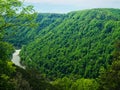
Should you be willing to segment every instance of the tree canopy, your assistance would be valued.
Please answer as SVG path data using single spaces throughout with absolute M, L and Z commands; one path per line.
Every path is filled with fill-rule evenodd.
M 61 78 L 65 76 L 73 77 L 80 78 L 78 77 L 90 78 L 94 78 L 98 77 L 100 68 L 102 67 L 107 68 L 108 65 L 112 63 L 113 60 L 111 55 L 113 50 L 114 45 L 113 44 L 116 40 L 120 38 L 120 29 L 119 27 L 120 23 L 120 19 L 119 14 L 120 10 L 118 9 L 93 9 L 91 10 L 87 10 L 72 12 L 65 15 L 64 19 L 59 23 L 55 25 L 54 24 L 55 22 L 46 28 L 42 29 L 39 29 L 39 34 L 34 40 L 34 41 L 23 47 L 21 53 L 20 53 L 23 65 L 24 64 L 30 68 L 34 68 L 38 69 L 41 73 L 45 74 L 45 76 L 51 78 L 49 79 Z
M 14 52 L 14 48 L 13 45 L 10 44 L 4 41 L 4 37 L 7 33 L 6 32 L 8 29 L 10 33 L 12 29 L 13 30 L 20 28 L 22 26 L 27 26 L 32 25 L 32 24 L 34 20 L 35 19 L 31 17 L 35 17 L 35 13 L 33 9 L 32 8 L 34 7 L 30 6 L 24 7 L 23 2 L 22 2 L 18 0 L 0 0 L 0 89 L 3 90 L 15 90 L 16 87 L 17 89 L 16 80 L 18 80 L 13 77 L 12 78 L 12 74 L 16 72 L 16 68 L 11 61 L 10 61 L 12 57 L 12 53 Z
M 119 90 L 120 78 L 120 61 L 119 63 L 120 55 L 120 46 L 119 41 L 115 46 L 117 47 L 114 51 L 114 42 L 120 39 L 120 30 L 119 26 L 120 24 L 119 9 L 97 9 L 87 10 L 81 11 L 71 12 L 67 14 L 39 14 L 36 19 L 36 15 L 34 11 L 32 6 L 25 7 L 21 1 L 17 0 L 0 0 L 0 89 L 3 90 L 81 90 L 95 90 L 99 89 L 108 90 Z M 17 47 L 22 47 L 21 56 L 21 63 L 27 66 L 26 71 L 14 65 L 10 60 L 14 51 L 13 45 L 12 45 L 4 41 L 9 41 Z M 34 29 L 29 27 L 36 27 Z M 38 24 L 34 24 L 35 21 Z M 48 78 L 47 80 L 44 78 Z

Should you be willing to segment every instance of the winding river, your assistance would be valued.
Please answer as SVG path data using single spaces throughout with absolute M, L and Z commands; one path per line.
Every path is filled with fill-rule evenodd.
M 16 65 L 24 69 L 25 69 L 25 66 L 22 66 L 20 63 L 20 58 L 19 54 L 20 52 L 20 48 L 19 50 L 15 50 L 15 52 L 13 54 L 12 60 L 11 61 Z

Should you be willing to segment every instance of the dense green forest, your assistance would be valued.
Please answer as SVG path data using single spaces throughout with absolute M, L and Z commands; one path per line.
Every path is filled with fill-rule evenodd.
M 7 34 L 14 31 L 15 34 L 17 29 L 18 30 L 21 27 L 26 27 L 31 28 L 35 25 L 36 25 L 33 17 L 34 17 L 37 15 L 33 12 L 32 7 L 33 6 L 29 6 L 25 7 L 21 1 L 17 0 L 0 0 L 0 90 L 54 90 L 54 86 L 47 82 L 47 81 L 39 72 L 33 69 L 28 69 L 24 70 L 15 65 L 11 62 L 12 54 L 13 53 L 15 49 L 14 46 L 7 42 L 6 41 L 4 38 L 5 38 Z M 18 10 L 20 10 L 19 14 L 18 11 Z
M 71 12 L 67 14 L 58 14 L 40 13 L 38 14 L 34 11 L 32 6 L 24 6 L 22 2 L 18 0 L 0 0 L 0 90 L 120 90 L 120 35 L 120 9 L 95 9 Z M 21 64 L 25 65 L 27 69 L 23 69 L 15 65 L 11 62 L 12 54 L 15 50 L 15 48 L 22 48 L 20 53 L 21 59 Z M 20 12 L 18 13 L 18 9 Z
M 51 29 L 60 23 L 62 22 L 62 21 L 65 17 L 65 15 L 61 14 L 54 14 L 44 13 L 40 13 L 42 14 L 38 14 L 36 18 L 35 17 L 36 26 L 33 27 L 35 28 L 30 28 L 26 26 L 22 27 L 20 27 L 17 29 L 13 30 L 13 28 L 8 29 L 6 32 L 4 39 L 6 41 L 13 44 L 15 47 L 20 48 L 23 46 L 21 45 L 25 45 L 29 43 L 35 39 L 36 39 L 42 29 L 50 28 L 50 27 L 52 28 Z M 52 27 L 50 26 L 54 26 Z
M 112 52 L 114 48 L 113 45 L 116 41 L 116 40 L 120 39 L 120 26 L 119 28 L 120 23 L 120 19 L 119 15 L 120 10 L 118 9 L 94 9 L 90 10 L 79 11 L 68 13 L 61 23 L 57 25 L 54 28 L 52 25 L 47 28 L 41 30 L 39 34 L 35 40 L 22 48 L 22 50 L 20 54 L 21 56 L 21 62 L 30 68 L 34 68 L 38 70 L 51 80 L 53 80 L 57 78 L 62 78 L 66 76 L 70 78 L 74 78 L 76 79 L 81 77 L 88 78 L 94 78 L 98 77 L 99 73 L 101 67 L 107 68 L 112 62 L 113 61 Z

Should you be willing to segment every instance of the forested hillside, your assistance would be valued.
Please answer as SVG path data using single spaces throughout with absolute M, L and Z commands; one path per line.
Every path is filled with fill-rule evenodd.
M 54 90 L 54 89 L 56 90 L 39 72 L 34 69 L 34 70 L 29 69 L 24 70 L 19 67 L 14 65 L 11 61 L 12 57 L 12 54 L 15 50 L 14 46 L 9 43 L 5 41 L 4 37 L 7 35 L 11 35 L 11 33 L 16 33 L 16 30 L 20 28 L 20 27 L 31 28 L 36 24 L 34 20 L 36 15 L 33 11 L 32 6 L 24 6 L 22 1 L 16 0 L 0 0 L 0 90 Z M 14 40 L 17 39 L 16 36 Z M 10 36 L 9 39 L 11 38 Z M 19 14 L 18 12 L 19 10 Z M 21 31 L 20 33 L 22 33 Z
M 39 34 L 36 36 L 34 41 L 23 47 L 22 46 L 22 50 L 20 54 L 21 56 L 22 64 L 26 65 L 29 68 L 34 68 L 38 70 L 48 78 L 51 80 L 53 80 L 57 78 L 67 77 L 76 79 L 81 77 L 88 78 L 94 78 L 98 77 L 100 70 L 100 68 L 107 68 L 112 62 L 113 58 L 112 53 L 114 48 L 113 45 L 116 41 L 116 40 L 120 39 L 120 10 L 118 9 L 94 9 L 90 10 L 87 10 L 71 12 L 67 14 L 66 14 L 63 19 L 63 15 L 55 15 L 56 17 L 55 18 L 51 17 L 49 21 L 48 15 L 46 19 L 40 19 L 37 21 L 41 20 L 40 24 L 41 26 L 42 23 L 42 28 L 40 25 L 39 27 L 36 31 L 29 31 L 29 33 L 23 33 L 30 37 L 27 38 L 34 38 L 37 32 Z M 43 23 L 47 23 L 45 27 Z M 49 23 L 54 22 L 51 24 Z
M 0 0 L 0 90 L 120 90 L 120 30 L 120 9 L 109 9 L 105 8 L 101 9 L 95 9 L 79 11 L 74 11 L 67 14 L 58 14 L 40 13 L 38 14 L 34 12 L 33 6 L 24 6 L 22 1 L 16 0 Z M 11 62 L 12 54 L 15 50 L 15 48 L 21 48 L 20 57 L 21 55 L 21 64 L 25 65 L 27 68 L 23 69 L 15 65 Z
M 38 14 L 35 20 L 36 24 L 31 28 L 29 28 L 26 26 L 22 26 L 16 29 L 17 28 L 9 28 L 6 33 L 5 35 L 6 35 L 4 39 L 6 41 L 12 43 L 15 47 L 20 48 L 23 46 L 21 45 L 25 45 L 29 43 L 38 37 L 36 36 L 39 35 L 40 31 L 47 28 L 51 29 L 56 26 L 60 23 L 62 22 L 62 21 L 65 17 L 65 15 L 63 14 L 53 14 L 45 13 L 41 13 L 39 14 Z

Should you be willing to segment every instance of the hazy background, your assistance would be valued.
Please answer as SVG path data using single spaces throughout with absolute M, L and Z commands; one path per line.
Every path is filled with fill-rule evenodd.
M 29 4 L 33 5 L 35 10 L 39 12 L 43 12 L 44 14 L 44 12 L 51 13 L 66 13 L 72 11 L 87 9 L 96 8 L 120 8 L 120 0 L 25 0 L 25 4 L 27 5 Z

